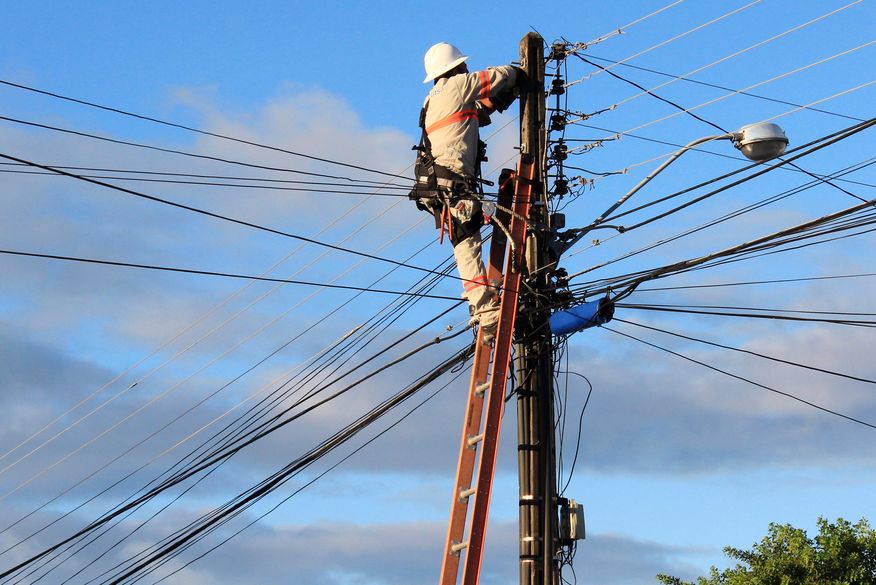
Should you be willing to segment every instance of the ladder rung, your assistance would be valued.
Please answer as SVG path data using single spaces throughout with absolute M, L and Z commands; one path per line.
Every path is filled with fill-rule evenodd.
M 460 489 L 459 498 L 460 500 L 464 500 L 472 495 L 476 492 L 476 488 L 471 488 L 467 489 Z
M 490 386 L 490 382 L 485 382 L 485 383 L 478 385 L 475 389 L 475 395 L 479 396 L 483 396 L 489 388 Z
M 470 436 L 467 442 L 470 447 L 473 447 L 478 443 L 484 440 L 484 434 L 482 433 L 478 435 L 476 435 Z
M 451 547 L 451 553 L 457 555 L 463 550 L 468 547 L 468 542 L 454 542 Z

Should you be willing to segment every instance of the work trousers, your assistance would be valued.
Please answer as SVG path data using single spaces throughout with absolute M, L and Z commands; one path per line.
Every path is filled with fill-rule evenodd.
M 480 327 L 489 329 L 495 327 L 498 319 L 498 303 L 496 283 L 489 283 L 482 257 L 482 240 L 479 228 L 474 230 L 470 236 L 459 241 L 453 248 L 458 272 L 463 284 L 463 298 L 469 302 L 471 315 L 478 320 Z M 450 213 L 461 225 L 482 218 L 480 201 L 472 198 L 459 201 L 450 208 Z

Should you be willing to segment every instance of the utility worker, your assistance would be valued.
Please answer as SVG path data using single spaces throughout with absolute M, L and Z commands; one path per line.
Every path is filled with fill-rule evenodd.
M 425 100 L 420 117 L 422 134 L 416 170 L 417 183 L 410 196 L 420 208 L 433 214 L 442 239 L 446 228 L 452 244 L 458 271 L 463 283 L 463 297 L 468 301 L 473 323 L 478 323 L 483 332 L 483 341 L 492 342 L 498 323 L 498 283 L 488 282 L 482 255 L 481 225 L 489 222 L 491 213 L 484 213 L 480 180 L 480 162 L 485 159 L 485 145 L 479 139 L 479 127 L 489 123 L 489 114 L 494 110 L 503 111 L 516 99 L 516 86 L 523 73 L 513 66 L 499 66 L 470 74 L 465 61 L 469 58 L 452 45 L 442 42 L 432 46 L 425 54 L 426 83 L 433 81 L 434 85 Z

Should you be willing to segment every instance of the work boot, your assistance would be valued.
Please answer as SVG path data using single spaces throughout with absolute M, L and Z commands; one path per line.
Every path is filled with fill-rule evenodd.
M 491 327 L 485 327 L 483 330 L 482 343 L 486 345 L 491 345 L 494 343 L 497 330 L 496 324 Z
M 478 320 L 479 326 L 482 332 L 482 341 L 486 344 L 492 344 L 496 334 L 499 318 L 498 304 L 488 310 L 482 311 L 478 316 Z
M 490 282 L 491 288 L 494 291 L 486 305 L 476 312 L 479 319 L 479 324 L 484 332 L 484 342 L 488 344 L 492 342 L 496 334 L 499 318 L 499 312 L 501 299 L 498 293 L 501 285 L 501 281 L 497 279 Z

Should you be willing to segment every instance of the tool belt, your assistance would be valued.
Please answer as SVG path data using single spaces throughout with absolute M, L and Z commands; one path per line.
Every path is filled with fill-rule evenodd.
M 433 215 L 436 229 L 441 229 L 441 242 L 446 229 L 451 242 L 454 247 L 480 230 L 484 220 L 474 179 L 468 179 L 441 166 L 433 163 L 428 167 L 417 162 L 417 182 L 409 194 L 409 198 L 415 202 L 417 208 Z M 450 211 L 464 200 L 473 201 L 474 210 L 466 220 L 462 221 Z M 430 173 L 429 169 L 435 171 Z

